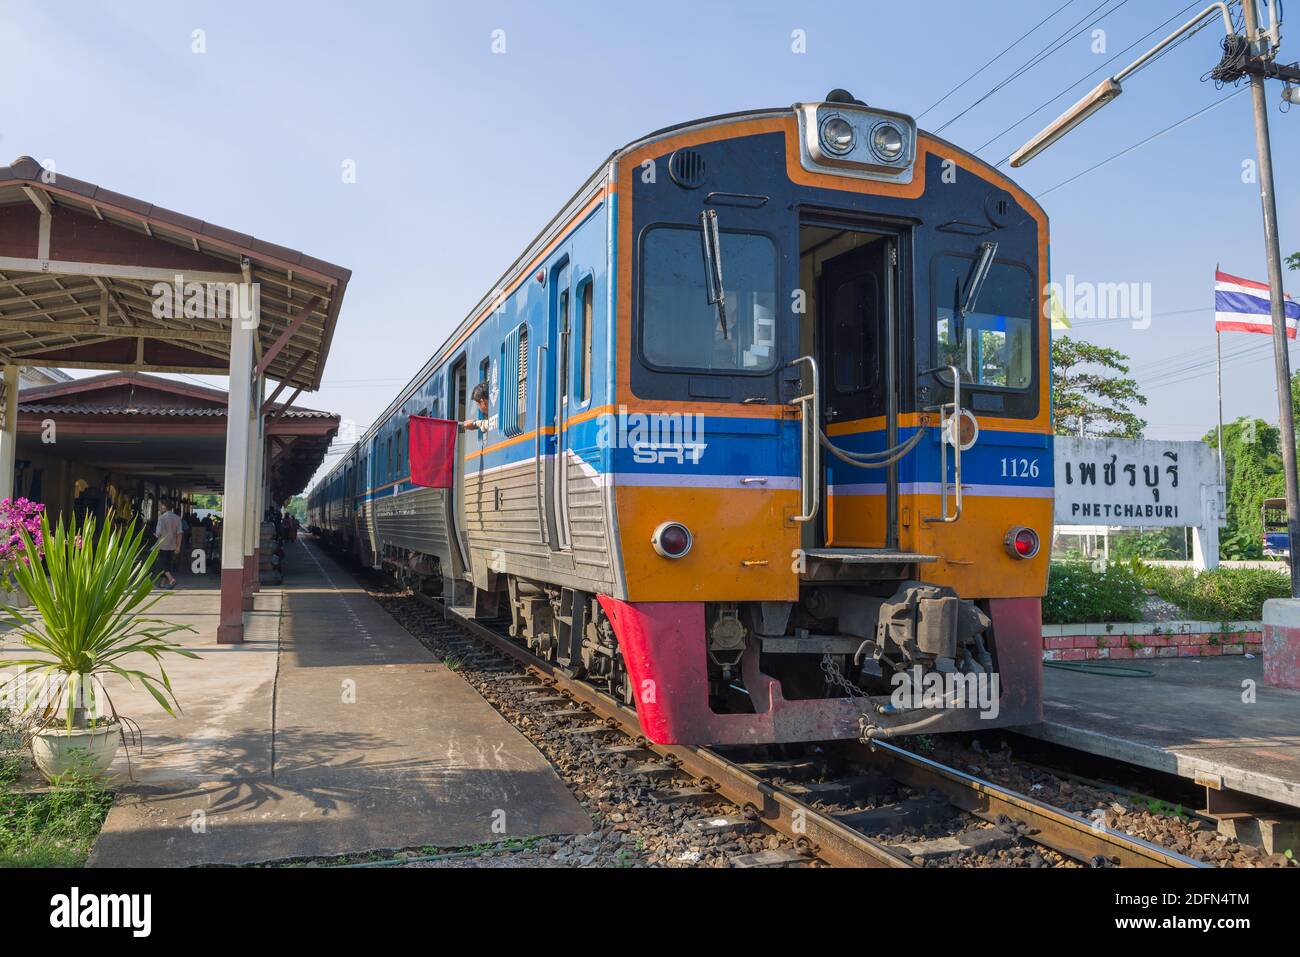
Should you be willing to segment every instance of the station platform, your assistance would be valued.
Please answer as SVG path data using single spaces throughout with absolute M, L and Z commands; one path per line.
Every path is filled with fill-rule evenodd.
M 203 659 L 170 658 L 165 665 L 184 712 L 172 719 L 141 689 L 109 685 L 119 711 L 140 723 L 144 751 L 119 752 L 114 769 L 116 798 L 88 864 L 107 867 L 245 864 L 422 846 L 451 847 L 525 836 L 587 832 L 592 821 L 541 754 L 464 681 L 438 661 L 357 586 L 347 572 L 311 543 L 290 544 L 285 585 L 261 590 L 247 619 L 243 645 L 217 645 L 219 590 L 200 577 L 182 576 L 180 587 L 154 610 L 161 617 L 196 627 L 177 639 Z M 0 664 L 15 651 L 0 638 Z
M 1300 809 L 1300 692 L 1264 686 L 1261 657 L 1224 656 L 1126 660 L 1114 664 L 1149 672 L 1148 677 L 1121 677 L 1048 667 L 1044 668 L 1044 723 L 1016 728 L 1018 732 L 1060 745 L 1195 780 L 1218 782 L 1221 789 Z

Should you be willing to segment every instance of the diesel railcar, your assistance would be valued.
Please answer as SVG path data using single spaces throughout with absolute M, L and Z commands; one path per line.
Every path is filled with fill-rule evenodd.
M 1049 390 L 1048 225 L 1044 210 L 1009 178 L 971 154 L 919 128 L 911 118 L 834 91 L 822 101 L 702 119 L 654 132 L 612 153 L 311 494 L 309 526 L 317 535 L 467 615 L 507 620 L 512 637 L 635 706 L 647 737 L 659 743 L 775 743 L 976 729 L 1041 720 L 1040 598 L 1045 588 L 1053 486 Z M 458 436 L 451 489 L 420 488 L 410 482 L 409 416 L 468 419 L 467 389 L 488 383 L 488 421 Z

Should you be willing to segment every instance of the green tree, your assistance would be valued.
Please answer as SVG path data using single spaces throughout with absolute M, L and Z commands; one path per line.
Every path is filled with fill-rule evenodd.
M 287 503 L 286 510 L 301 523 L 305 523 L 307 516 L 307 508 L 305 496 L 300 495 L 296 495 Z
M 1300 252 L 1296 252 L 1287 257 L 1286 262 L 1290 270 L 1300 270 Z
M 1280 430 L 1263 420 L 1243 417 L 1224 425 L 1224 455 L 1227 484 L 1226 499 L 1226 524 L 1221 536 L 1220 557 L 1234 559 L 1257 558 L 1262 555 L 1262 502 L 1266 498 L 1284 495 L 1284 483 L 1280 450 Z M 1217 448 L 1217 430 L 1212 430 L 1205 435 L 1205 442 Z M 1293 396 L 1300 387 L 1299 375 L 1292 383 Z
M 1056 434 L 1140 438 L 1147 423 L 1133 411 L 1135 406 L 1146 406 L 1147 399 L 1139 390 L 1136 381 L 1129 377 L 1128 357 L 1119 351 L 1063 336 L 1055 336 L 1051 346 L 1052 386 Z

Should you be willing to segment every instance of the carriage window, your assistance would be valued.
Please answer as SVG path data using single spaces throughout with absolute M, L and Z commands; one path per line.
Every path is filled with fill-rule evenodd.
M 502 390 L 499 407 L 499 422 L 501 431 L 508 436 L 519 436 L 523 430 L 526 416 L 529 346 L 528 329 L 526 324 L 522 323 L 510 331 L 501 346 L 499 366 Z
M 559 294 L 557 311 L 559 327 L 562 331 L 563 341 L 567 343 L 570 331 L 569 312 L 570 295 L 568 289 L 562 289 Z M 558 376 L 559 388 L 559 395 L 562 399 L 567 399 L 568 393 L 568 379 L 569 357 L 562 349 L 559 358 L 559 372 Z M 561 274 L 567 276 L 567 269 Z
M 646 232 L 642 252 L 641 348 L 646 362 L 659 367 L 713 371 L 767 372 L 773 368 L 777 359 L 775 346 L 776 252 L 773 242 L 763 235 L 723 231 L 721 235 L 721 256 L 726 302 L 727 328 L 723 329 L 714 306 L 708 302 L 699 228 L 686 227 L 657 227 Z
M 384 463 L 385 480 L 392 479 L 393 467 L 393 440 L 390 435 L 386 441 L 386 446 Z
M 880 327 L 880 290 L 876 277 L 869 274 L 840 283 L 830 294 L 830 359 L 835 389 L 841 393 L 864 391 L 875 384 L 879 361 L 872 361 L 880 350 L 878 331 Z
M 935 323 L 936 365 L 955 365 L 960 369 L 963 381 L 974 385 L 1026 390 L 1032 383 L 1034 369 L 1033 342 L 1035 308 L 1032 282 L 1028 271 L 1020 266 L 1003 263 L 993 263 L 972 311 L 959 322 L 955 321 L 957 309 L 974 262 L 971 258 L 944 256 L 939 259 L 934 292 L 936 306 Z
M 405 465 L 405 455 L 406 447 L 403 443 L 402 438 L 402 429 L 400 428 L 396 431 L 395 445 L 396 467 L 396 477 L 401 477 L 404 471 Z
M 527 326 L 520 326 L 517 353 L 518 370 L 516 394 L 516 412 L 517 422 L 521 428 L 525 422 L 526 412 L 529 345 Z
M 589 278 L 581 287 L 580 296 L 580 309 L 577 348 L 577 357 L 578 367 L 576 371 L 577 399 L 579 403 L 586 403 L 591 397 L 591 373 L 593 340 L 593 312 L 594 284 Z

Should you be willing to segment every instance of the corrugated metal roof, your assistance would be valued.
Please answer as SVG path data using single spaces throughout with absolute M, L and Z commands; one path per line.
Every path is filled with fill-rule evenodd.
M 129 407 L 98 405 L 30 403 L 19 402 L 19 413 L 81 415 L 128 415 L 145 417 L 160 416 L 183 417 L 225 417 L 227 409 L 217 407 Z M 285 412 L 280 412 L 278 404 L 272 407 L 278 417 L 305 419 L 324 419 L 337 418 L 335 414 L 323 411 L 294 407 Z
M 224 390 L 137 372 L 117 372 L 20 389 L 18 405 L 20 412 L 36 414 L 196 417 L 225 417 L 228 395 Z M 278 417 L 304 419 L 338 419 L 338 414 L 296 406 L 284 412 L 282 403 L 277 402 L 270 407 Z
M 21 156 L 0 170 L 0 218 L 6 218 L 5 289 L 0 289 L 0 357 L 25 364 L 75 368 L 148 368 L 157 371 L 222 374 L 228 369 L 230 322 L 223 311 L 214 317 L 158 319 L 149 271 L 202 275 L 219 285 L 243 279 L 259 288 L 260 314 L 257 333 L 270 377 L 308 391 L 318 390 L 351 272 L 344 267 L 58 173 L 56 177 L 30 156 Z M 40 229 L 47 228 L 54 254 L 40 244 Z

